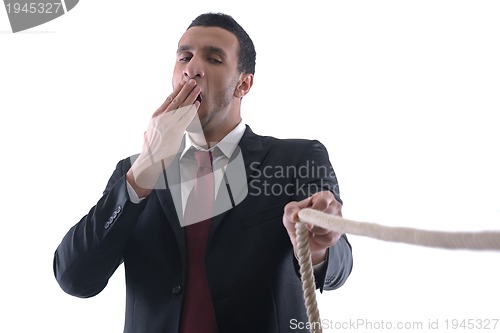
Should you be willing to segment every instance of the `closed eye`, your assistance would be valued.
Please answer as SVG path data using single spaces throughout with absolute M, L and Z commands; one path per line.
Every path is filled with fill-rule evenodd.
M 212 58 L 208 58 L 208 60 L 210 63 L 217 64 L 223 64 L 221 63 L 223 62 L 218 59 Z

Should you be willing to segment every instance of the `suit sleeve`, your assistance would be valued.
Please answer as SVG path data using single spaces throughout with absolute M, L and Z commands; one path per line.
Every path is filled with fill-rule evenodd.
M 298 168 L 299 172 L 298 177 L 299 181 L 295 200 L 299 201 L 309 197 L 315 193 L 322 191 L 328 190 L 332 192 L 337 200 L 342 203 L 340 196 L 339 187 L 336 175 L 330 162 L 327 150 L 319 141 L 311 141 L 311 143 L 306 149 L 303 154 Z M 316 286 L 320 291 L 336 289 L 343 285 L 351 273 L 353 264 L 352 249 L 346 235 L 342 235 L 338 242 L 328 250 L 327 263 L 315 274 Z M 298 263 L 296 263 L 297 268 L 298 270 Z
M 55 277 L 61 288 L 67 293 L 79 297 L 89 297 L 94 296 L 103 290 L 111 276 L 123 260 L 123 250 L 145 203 L 133 204 L 130 200 L 127 192 L 125 175 L 130 166 L 130 160 L 126 159 L 119 162 L 107 185 L 103 195 L 94 207 L 75 225 L 68 231 L 55 251 L 53 265 Z

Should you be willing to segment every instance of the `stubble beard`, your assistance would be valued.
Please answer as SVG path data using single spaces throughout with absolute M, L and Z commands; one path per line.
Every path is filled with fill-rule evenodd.
M 213 105 L 201 105 L 200 108 L 206 108 L 201 114 L 198 109 L 198 115 L 201 127 L 201 129 L 205 132 L 212 130 L 217 127 L 217 124 L 213 124 L 214 119 L 222 113 L 226 112 L 233 100 L 233 93 L 236 87 L 239 78 L 235 78 L 230 84 L 227 88 L 221 91 L 215 96 Z M 219 121 L 223 121 L 223 119 L 219 119 Z M 213 128 L 209 129 L 211 125 Z

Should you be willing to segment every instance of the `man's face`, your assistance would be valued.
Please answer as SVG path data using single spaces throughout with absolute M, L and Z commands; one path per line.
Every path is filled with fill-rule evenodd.
M 217 27 L 192 27 L 186 31 L 179 41 L 176 61 L 172 81 L 174 88 L 183 80 L 195 79 L 201 90 L 201 103 L 198 113 L 204 132 L 224 129 L 224 125 L 231 126 L 229 122 L 239 121 L 239 98 L 235 91 L 239 83 L 240 74 L 237 69 L 239 44 L 236 36 L 224 29 Z

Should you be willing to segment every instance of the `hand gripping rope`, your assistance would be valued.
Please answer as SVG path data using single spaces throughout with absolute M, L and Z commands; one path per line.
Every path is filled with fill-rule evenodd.
M 358 222 L 307 208 L 299 212 L 299 221 L 296 225 L 296 230 L 298 258 L 306 308 L 309 322 L 311 329 L 311 333 L 321 333 L 322 329 L 315 291 L 316 289 L 309 247 L 309 237 L 306 223 L 343 234 L 349 234 L 374 238 L 379 240 L 403 243 L 437 248 L 475 250 L 489 250 L 500 251 L 500 231 L 468 232 L 451 232 L 422 230 L 404 227 L 390 227 L 368 222 Z

